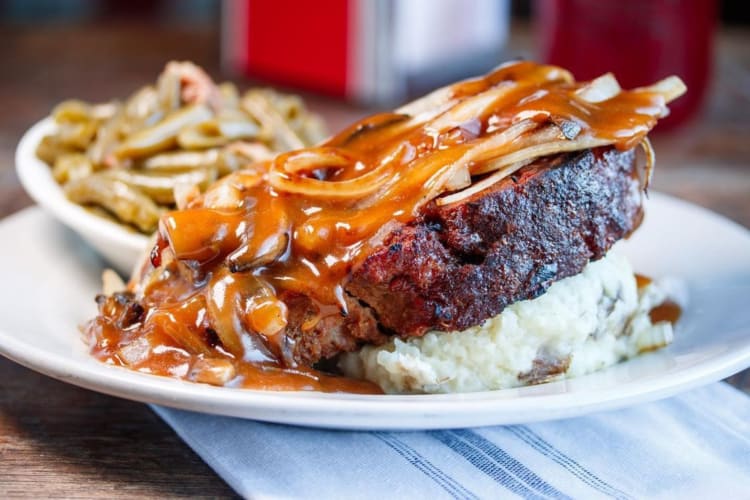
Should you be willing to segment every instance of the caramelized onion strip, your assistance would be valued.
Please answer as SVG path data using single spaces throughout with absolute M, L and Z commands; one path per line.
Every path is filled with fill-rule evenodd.
M 611 144 L 611 141 L 589 137 L 585 137 L 574 141 L 564 140 L 560 140 L 552 142 L 547 142 L 531 146 L 497 158 L 489 162 L 486 171 L 487 172 L 493 171 L 512 164 L 525 160 L 531 160 L 545 156 L 566 152 L 580 151 Z
M 474 169 L 477 165 L 484 165 L 485 159 L 494 157 L 498 150 L 506 150 L 513 142 L 524 134 L 537 128 L 538 124 L 532 120 L 523 120 L 513 125 L 504 131 L 482 140 L 469 147 L 460 157 L 447 168 L 437 169 L 435 173 L 425 185 L 425 193 L 419 204 L 415 207 L 415 211 L 426 203 L 447 191 L 452 191 L 464 188 L 472 190 L 471 175 L 475 174 Z M 494 165 L 486 171 L 496 170 L 502 166 Z M 505 172 L 502 177 L 507 176 L 510 172 Z
M 269 184 L 278 190 L 290 193 L 299 194 L 314 198 L 336 199 L 343 200 L 348 199 L 354 201 L 375 193 L 387 182 L 389 174 L 389 165 L 385 164 L 355 179 L 333 182 L 297 176 L 293 177 L 277 170 L 270 170 L 269 175 Z
M 435 202 L 440 206 L 457 202 L 465 199 L 485 189 L 507 177 L 522 167 L 541 157 L 564 152 L 582 150 L 605 145 L 608 141 L 591 138 L 585 138 L 577 141 L 559 141 L 537 144 L 515 152 L 497 158 L 489 162 L 481 169 L 481 173 L 495 172 L 490 176 L 477 183 L 473 184 L 466 189 L 439 199 Z
M 512 61 L 500 65 L 491 72 L 486 78 L 494 82 L 489 92 L 502 94 L 518 89 L 522 86 L 530 86 L 544 83 L 548 84 L 557 82 L 569 84 L 575 83 L 571 73 L 561 68 L 524 62 Z M 457 95 L 457 89 L 470 86 L 476 83 L 479 79 L 468 79 L 436 90 L 395 110 L 396 113 L 409 115 L 413 117 L 409 124 L 415 126 L 437 120 L 446 113 L 456 112 L 455 108 L 465 100 Z M 526 70 L 523 81 L 518 80 L 513 67 L 520 64 L 534 67 Z M 477 107 L 473 105 L 462 108 L 463 115 L 471 107 Z M 502 82 L 513 83 L 507 88 L 503 88 Z M 486 106 L 476 110 L 482 112 L 486 110 Z M 473 116 L 467 115 L 467 119 L 475 118 L 477 114 Z
M 438 171 L 425 185 L 425 189 L 424 194 L 420 202 L 415 207 L 413 211 L 415 215 L 424 204 L 435 198 L 448 189 L 447 186 L 451 185 L 454 178 L 462 176 L 462 170 L 466 170 L 465 164 L 457 162 Z
M 476 95 L 464 99 L 450 108 L 433 120 L 427 123 L 426 127 L 441 132 L 475 119 L 480 116 L 484 115 L 499 99 L 510 91 L 518 89 L 513 85 L 504 85 L 500 84 Z
M 388 161 L 383 161 L 374 168 L 368 171 L 356 159 L 344 154 L 341 149 L 330 147 L 319 147 L 298 151 L 293 151 L 277 157 L 272 163 L 268 175 L 268 183 L 279 191 L 304 195 L 314 198 L 323 198 L 339 200 L 357 200 L 377 192 L 387 181 L 394 162 L 392 158 Z M 328 169 L 341 170 L 350 175 L 359 166 L 365 172 L 352 178 L 334 179 L 335 174 L 328 174 Z M 308 177 L 302 174 L 313 174 L 317 172 L 331 179 L 319 179 Z
M 437 199 L 435 203 L 439 206 L 443 206 L 458 202 L 468 198 L 490 187 L 504 179 L 523 167 L 531 163 L 533 159 L 528 159 L 509 165 L 494 172 L 490 175 L 477 182 L 475 182 L 465 189 Z
M 384 185 L 388 178 L 392 162 L 382 162 L 375 168 L 351 179 L 339 180 L 324 180 L 307 177 L 300 174 L 339 168 L 351 171 L 358 165 L 356 159 L 348 157 L 336 148 L 318 147 L 282 155 L 272 162 L 268 177 L 270 185 L 281 191 L 299 194 L 315 198 L 342 199 L 360 199 L 376 192 Z
M 293 174 L 305 172 L 309 173 L 319 169 L 327 169 L 333 167 L 351 167 L 355 162 L 355 160 L 343 154 L 340 149 L 329 147 L 313 147 L 280 155 L 274 162 L 273 168 L 281 170 L 287 173 Z
M 655 164 L 655 154 L 652 146 L 648 138 L 644 138 L 639 145 L 640 145 L 644 152 L 646 156 L 645 174 L 645 178 L 643 188 L 645 192 L 650 185 L 653 173 L 653 169 Z
M 670 76 L 650 86 L 633 89 L 631 92 L 647 92 L 661 94 L 664 98 L 666 104 L 681 96 L 687 91 L 687 88 L 683 81 L 677 76 Z
M 566 71 L 560 72 L 549 71 L 549 67 L 542 66 L 535 71 L 528 75 L 522 82 L 511 79 L 512 74 L 506 75 L 503 79 L 503 66 L 493 74 L 498 75 L 498 81 L 488 89 L 475 95 L 458 100 L 455 104 L 440 114 L 434 119 L 427 123 L 426 127 L 436 130 L 441 131 L 454 127 L 488 114 L 497 102 L 508 95 L 514 93 L 519 93 L 531 87 L 535 87 L 542 83 L 549 83 L 557 81 L 568 83 L 572 82 L 572 75 Z M 471 80 L 456 85 L 471 85 Z
M 552 139 L 552 137 L 546 137 L 551 133 L 558 134 L 552 131 L 553 127 L 547 127 L 540 130 L 538 123 L 530 119 L 513 124 L 502 132 L 493 135 L 486 139 L 482 140 L 475 145 L 465 157 L 464 161 L 473 163 L 471 170 L 472 175 L 476 175 L 488 172 L 495 169 L 490 166 L 489 169 L 485 162 L 492 158 L 496 158 L 519 147 L 518 140 L 530 141 L 535 140 L 541 142 L 545 140 Z
M 596 78 L 576 91 L 575 94 L 581 99 L 590 103 L 597 103 L 605 101 L 614 97 L 621 92 L 621 88 L 618 82 L 612 73 L 607 73 Z
M 222 280 L 207 289 L 206 308 L 213 327 L 224 348 L 229 352 L 238 358 L 242 358 L 244 354 L 244 349 L 240 336 L 243 332 L 235 311 L 238 306 L 235 302 L 239 299 L 228 288 L 233 281 Z M 224 312 L 228 310 L 228 314 Z

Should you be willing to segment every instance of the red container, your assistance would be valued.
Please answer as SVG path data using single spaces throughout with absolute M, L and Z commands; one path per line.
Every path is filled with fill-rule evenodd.
M 455 80 L 485 72 L 497 64 L 508 33 L 509 17 L 509 0 L 229 0 L 223 3 L 222 53 L 225 69 L 272 83 L 302 88 L 369 103 L 392 104 Z
M 663 129 L 685 122 L 699 109 L 704 99 L 711 78 L 713 42 L 717 13 L 716 0 L 537 0 L 535 4 L 538 36 L 542 60 L 570 69 L 578 80 L 592 79 L 606 72 L 613 72 L 624 89 L 646 85 L 673 74 L 681 77 L 688 87 L 688 93 L 670 105 L 671 115 L 658 126 Z

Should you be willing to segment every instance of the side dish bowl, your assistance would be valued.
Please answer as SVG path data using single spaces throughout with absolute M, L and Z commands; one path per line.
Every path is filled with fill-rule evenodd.
M 34 125 L 23 136 L 17 148 L 15 158 L 16 170 L 22 185 L 31 198 L 53 216 L 78 234 L 115 268 L 122 273 L 128 275 L 148 244 L 148 237 L 129 230 L 125 227 L 115 222 L 107 220 L 68 200 L 60 186 L 53 177 L 50 167 L 36 156 L 36 149 L 42 138 L 53 131 L 56 125 L 51 118 L 47 117 Z

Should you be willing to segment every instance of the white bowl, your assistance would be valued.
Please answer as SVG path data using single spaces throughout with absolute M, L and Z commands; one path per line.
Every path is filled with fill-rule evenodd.
M 114 267 L 123 274 L 129 275 L 135 264 L 147 249 L 149 238 L 129 230 L 123 226 L 96 215 L 67 199 L 63 191 L 52 175 L 50 167 L 36 156 L 36 149 L 42 138 L 55 130 L 55 125 L 52 119 L 48 117 L 35 124 L 23 136 L 16 150 L 16 170 L 21 183 L 28 194 L 41 206 L 54 217 L 77 233 Z

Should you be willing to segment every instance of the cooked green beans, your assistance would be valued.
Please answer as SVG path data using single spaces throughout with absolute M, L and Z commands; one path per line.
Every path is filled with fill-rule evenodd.
M 176 206 L 175 190 L 185 193 L 187 188 L 202 192 L 216 179 L 250 163 L 268 159 L 280 152 L 311 145 L 322 140 L 326 136 L 321 120 L 307 110 L 299 96 L 282 94 L 270 89 L 252 89 L 241 96 L 232 83 L 214 84 L 204 71 L 189 62 L 169 62 L 155 84 L 143 87 L 124 102 L 91 104 L 76 100 L 65 101 L 54 108 L 51 114 L 56 126 L 55 132 L 43 138 L 37 148 L 37 156 L 51 166 L 54 177 L 71 201 L 105 211 L 119 222 L 144 233 L 154 232 L 161 213 Z
M 71 201 L 85 205 L 91 204 L 103 208 L 119 220 L 136 228 L 145 233 L 151 233 L 156 229 L 161 211 L 153 200 L 135 188 L 121 181 L 110 177 L 105 173 L 98 173 L 66 184 L 64 188 L 65 193 Z
M 122 182 L 146 195 L 160 205 L 170 205 L 175 203 L 174 190 L 176 185 L 183 184 L 198 186 L 201 191 L 217 179 L 218 170 L 216 166 L 210 166 L 181 172 L 177 171 L 168 173 L 143 172 L 132 170 L 111 170 L 98 174 L 110 179 Z
M 169 113 L 161 120 L 152 126 L 137 131 L 132 134 L 115 149 L 115 155 L 120 159 L 146 156 L 169 149 L 175 146 L 177 142 L 177 136 L 182 129 L 201 123 L 210 119 L 213 115 L 206 105 L 191 105 Z

